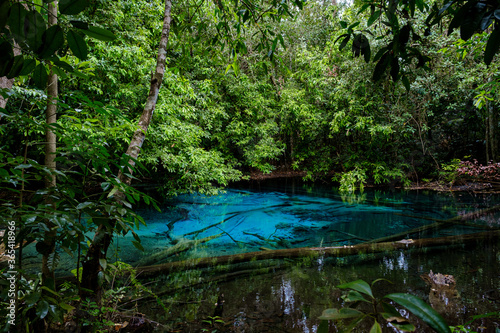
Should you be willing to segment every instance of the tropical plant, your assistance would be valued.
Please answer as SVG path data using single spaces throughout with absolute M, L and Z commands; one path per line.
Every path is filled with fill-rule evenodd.
M 451 333 L 450 329 L 444 319 L 429 305 L 419 298 L 411 294 L 397 293 L 393 293 L 380 297 L 374 296 L 372 288 L 376 283 L 383 281 L 389 282 L 384 279 L 378 279 L 369 284 L 362 280 L 358 280 L 337 286 L 338 288 L 347 290 L 347 294 L 341 297 L 347 303 L 351 303 L 352 306 L 344 307 L 339 309 L 333 308 L 324 310 L 319 319 L 326 320 L 333 320 L 339 323 L 343 327 L 344 331 L 349 332 L 365 320 L 371 320 L 373 323 L 370 329 L 370 333 L 382 332 L 382 325 L 390 325 L 402 331 L 415 331 L 416 327 L 409 322 L 407 318 L 403 317 L 393 304 L 394 303 L 404 307 L 414 315 L 426 323 L 434 330 L 439 333 Z M 365 307 L 361 306 L 364 304 L 368 305 Z M 344 323 L 345 320 L 349 320 L 349 322 Z

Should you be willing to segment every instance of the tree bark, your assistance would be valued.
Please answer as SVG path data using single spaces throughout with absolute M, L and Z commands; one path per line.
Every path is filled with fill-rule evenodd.
M 48 190 L 56 186 L 56 174 L 55 176 L 56 164 L 55 160 L 56 154 L 56 135 L 50 127 L 57 122 L 58 76 L 51 71 L 48 78 L 47 87 L 46 127 L 45 160 L 45 165 L 52 173 L 45 178 L 45 185 Z M 50 220 L 46 220 L 46 225 L 50 230 L 45 232 L 42 246 L 40 247 L 42 250 L 42 280 L 44 285 L 52 289 L 55 289 L 54 263 L 49 260 L 54 253 L 57 231 L 55 225 Z M 48 4 L 48 26 L 50 27 L 57 24 L 57 0 Z M 47 197 L 45 201 L 47 206 L 54 207 L 53 201 Z
M 181 261 L 172 262 L 158 265 L 136 268 L 137 275 L 139 275 L 143 278 L 156 276 L 160 274 L 167 274 L 172 271 L 177 270 L 196 269 L 219 265 L 232 264 L 251 261 L 273 259 L 297 258 L 306 257 L 343 257 L 353 255 L 377 253 L 396 250 L 401 250 L 416 249 L 435 246 L 447 246 L 455 244 L 468 244 L 489 239 L 498 239 L 500 236 L 500 230 L 484 232 L 457 236 L 452 236 L 412 240 L 405 240 L 397 242 L 389 242 L 370 244 L 365 243 L 352 246 L 283 249 L 239 254 L 216 257 L 210 257 Z
M 156 68 L 151 78 L 150 89 L 146 103 L 139 121 L 137 130 L 134 133 L 126 153 L 130 157 L 129 164 L 133 167 L 139 155 L 142 146 L 155 109 L 166 66 L 166 50 L 169 38 L 170 25 L 171 19 L 171 0 L 165 0 L 165 6 L 162 33 L 158 51 Z M 114 229 L 116 221 L 110 221 L 108 226 L 100 225 L 88 250 L 86 259 L 82 266 L 83 267 L 82 282 L 82 298 L 91 297 L 100 302 L 102 295 L 102 289 L 99 283 L 99 274 L 102 269 L 99 259 L 105 259 L 108 248 L 112 241 Z M 122 183 L 131 184 L 131 179 L 128 175 L 132 173 L 132 169 L 128 167 L 128 170 L 122 170 L 118 176 Z M 125 194 L 119 190 L 114 196 L 119 204 L 123 201 Z

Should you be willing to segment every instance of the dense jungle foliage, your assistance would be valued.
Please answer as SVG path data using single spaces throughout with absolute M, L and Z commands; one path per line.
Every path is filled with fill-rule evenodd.
M 334 180 L 345 190 L 352 190 L 367 183 L 401 185 L 433 180 L 451 183 L 467 177 L 498 179 L 498 167 L 500 60 L 496 54 L 500 41 L 500 10 L 497 3 L 474 1 L 442 3 L 424 0 L 340 3 L 324 1 L 174 1 L 167 13 L 165 1 L 60 0 L 58 9 L 56 1 L 1 1 L 0 6 L 0 64 L 2 103 L 0 113 L 0 220 L 16 221 L 17 267 L 21 275 L 19 315 L 25 318 L 25 330 L 43 330 L 59 320 L 89 293 L 77 281 L 77 286 L 57 289 L 53 278 L 59 251 L 65 251 L 75 257 L 75 270 L 102 286 L 112 265 L 102 256 L 114 235 L 130 232 L 144 220 L 132 210 L 137 203 L 156 204 L 154 199 L 140 191 L 140 184 L 154 183 L 162 197 L 185 192 L 215 193 L 218 189 L 256 173 L 300 172 L 307 180 Z M 34 242 L 43 258 L 41 278 L 22 272 L 22 247 Z M 138 123 L 154 80 L 161 82 L 150 125 L 138 130 Z M 137 158 L 126 154 L 134 131 L 146 135 Z M 166 67 L 158 81 L 157 58 L 166 57 Z M 104 230 L 104 244 L 87 235 Z M 168 43 L 163 51 L 160 41 L 166 30 Z

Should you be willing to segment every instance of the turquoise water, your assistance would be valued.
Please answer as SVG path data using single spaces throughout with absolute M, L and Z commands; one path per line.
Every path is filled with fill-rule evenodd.
M 339 193 L 334 187 L 305 184 L 289 180 L 288 183 L 268 183 L 229 189 L 217 196 L 182 195 L 172 199 L 163 207 L 161 214 L 153 210 L 140 211 L 148 225 L 138 231 L 146 252 L 141 252 L 129 246 L 128 239 L 117 239 L 114 245 L 120 259 L 132 263 L 140 263 L 141 258 L 157 253 L 179 242 L 213 236 L 218 237 L 182 253 L 161 258 L 157 263 L 195 257 L 213 256 L 255 251 L 263 248 L 274 249 L 282 248 L 350 245 L 408 231 L 426 225 L 493 206 L 500 201 L 498 196 L 491 195 L 460 193 L 440 193 L 424 191 L 390 191 L 368 190 L 361 194 L 346 196 Z M 447 228 L 433 229 L 417 234 L 407 235 L 411 238 L 435 237 L 483 231 L 484 229 L 461 225 L 453 225 Z M 482 226 L 499 227 L 499 214 L 489 214 L 467 222 Z
M 297 260 L 269 260 L 228 266 L 161 274 L 148 283 L 154 291 L 162 295 L 166 310 L 153 301 L 142 303 L 139 310 L 163 325 L 164 332 L 199 332 L 204 330 L 222 332 L 317 332 L 321 323 L 318 318 L 324 309 L 346 306 L 336 285 L 360 279 L 370 282 L 382 278 L 389 280 L 377 284 L 375 291 L 378 296 L 396 292 L 412 293 L 430 304 L 433 292 L 420 276 L 431 272 L 454 275 L 458 298 L 445 299 L 437 306 L 450 325 L 464 324 L 474 316 L 499 310 L 500 292 L 498 285 L 500 268 L 500 254 L 498 241 L 408 251 L 398 251 L 341 258 L 304 258 Z M 222 234 L 217 238 L 175 256 L 163 258 L 154 263 L 204 256 L 224 255 L 268 248 L 344 245 L 404 232 L 422 226 L 491 207 L 499 203 L 499 196 L 467 193 L 439 193 L 427 191 L 383 191 L 369 190 L 355 196 L 343 196 L 333 187 L 290 182 L 286 183 L 267 183 L 260 186 L 233 188 L 218 196 L 183 195 L 171 200 L 161 214 L 151 211 L 142 212 L 148 222 L 148 228 L 141 231 L 146 254 L 135 252 L 138 257 L 152 255 L 184 238 L 200 238 Z M 484 231 L 483 227 L 499 227 L 500 215 L 495 213 L 466 221 L 478 227 L 460 224 L 438 229 L 433 228 L 422 233 L 407 235 L 412 238 L 436 237 Z M 500 327 L 500 318 L 477 319 L 470 327 L 477 332 L 493 332 Z M 224 324 L 209 326 L 205 320 L 214 315 L 215 303 L 221 293 L 225 295 L 224 311 L 221 315 Z M 432 332 L 427 326 L 410 315 L 410 321 L 417 326 L 417 332 Z M 373 322 L 367 320 L 357 332 L 368 332 Z M 127 250 L 128 259 L 134 261 L 134 252 Z M 328 332 L 336 332 L 335 326 L 330 322 Z

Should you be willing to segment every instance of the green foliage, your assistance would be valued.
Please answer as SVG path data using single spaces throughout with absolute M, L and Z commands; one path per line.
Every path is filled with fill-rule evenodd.
M 53 322 L 63 321 L 64 315 L 75 309 L 72 304 L 79 299 L 76 293 L 76 287 L 70 284 L 66 284 L 57 292 L 45 286 L 42 286 L 41 279 L 41 273 L 29 279 L 22 276 L 20 278 L 16 277 L 17 295 L 17 300 L 16 317 L 24 320 L 17 320 L 16 325 L 22 326 L 19 331 L 26 330 L 26 332 L 32 331 L 33 327 L 44 321 Z M 2 303 L 2 311 L 0 311 L 4 319 L 0 322 L 5 331 L 13 328 L 7 322 L 7 306 L 13 297 L 8 295 L 9 286 L 5 287 L 0 295 L 0 303 Z M 7 274 L 3 276 L 0 283 L 4 285 L 8 285 Z
M 421 0 L 412 0 L 408 1 L 394 1 L 386 6 L 382 6 L 376 1 L 365 1 L 358 11 L 357 15 L 370 12 L 369 17 L 366 21 L 366 27 L 362 27 L 357 31 L 353 29 L 360 26 L 361 21 L 357 20 L 352 24 L 342 21 L 341 26 L 347 31 L 336 40 L 342 39 L 340 49 L 341 51 L 351 39 L 353 56 L 363 55 L 366 62 L 370 62 L 371 54 L 371 46 L 367 34 L 375 37 L 371 43 L 376 44 L 378 40 L 383 40 L 383 46 L 375 55 L 373 59 L 376 65 L 373 71 L 373 81 L 379 81 L 388 69 L 394 82 L 401 78 L 407 90 L 410 90 L 408 67 L 413 60 L 417 60 L 417 68 L 425 66 L 432 59 L 420 50 L 416 45 L 425 43 L 426 37 L 431 34 L 431 28 L 444 22 L 449 22 L 448 29 L 448 34 L 453 34 L 453 30 L 459 28 L 461 40 L 467 41 L 478 31 L 489 31 L 489 35 L 484 52 L 484 63 L 489 66 L 499 49 L 500 41 L 499 33 L 500 19 L 495 14 L 499 9 L 498 3 L 485 3 L 474 1 L 458 1 L 453 0 L 442 4 L 437 3 L 427 3 Z M 424 25 L 417 20 L 420 15 L 427 15 Z M 452 19 L 447 20 L 447 13 Z M 487 30 L 493 25 L 494 29 Z
M 347 290 L 347 294 L 341 297 L 347 303 L 352 303 L 354 307 L 346 307 L 339 309 L 325 309 L 319 319 L 325 320 L 333 320 L 339 323 L 345 331 L 350 332 L 357 326 L 366 319 L 374 321 L 369 332 L 382 332 L 380 321 L 384 326 L 385 323 L 379 319 L 384 319 L 386 324 L 390 324 L 397 329 L 404 331 L 415 331 L 416 327 L 410 323 L 399 312 L 388 300 L 390 300 L 404 307 L 439 333 L 450 333 L 450 329 L 444 320 L 434 309 L 417 297 L 409 294 L 394 293 L 386 295 L 380 298 L 375 297 L 372 290 L 373 286 L 378 282 L 388 280 L 382 279 L 378 279 L 369 284 L 362 280 L 358 280 L 337 286 L 338 288 Z M 370 307 L 361 308 L 361 304 L 368 304 Z M 358 304 L 362 310 L 355 309 Z M 350 322 L 345 322 L 347 318 Z
M 0 35 L 0 47 L 3 55 L 0 60 L 0 76 L 6 76 L 10 78 L 32 74 L 36 85 L 43 89 L 46 83 L 46 74 L 49 68 L 59 72 L 72 72 L 76 69 L 60 56 L 66 53 L 67 46 L 78 59 L 85 60 L 88 54 L 88 45 L 81 34 L 85 34 L 96 39 L 110 41 L 115 39 L 114 34 L 107 30 L 89 25 L 84 22 L 69 19 L 82 12 L 88 7 L 89 1 L 85 0 L 73 1 L 66 0 L 59 3 L 59 14 L 61 23 L 48 27 L 47 16 L 49 15 L 47 2 L 24 1 L 20 2 L 2 1 L 1 7 L 3 15 L 0 21 L 0 27 L 6 31 Z M 23 53 L 15 57 L 13 49 L 15 48 Z

